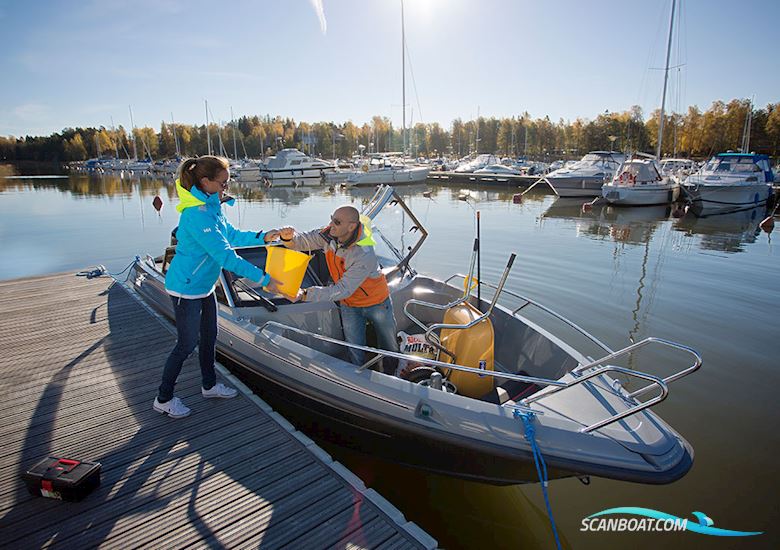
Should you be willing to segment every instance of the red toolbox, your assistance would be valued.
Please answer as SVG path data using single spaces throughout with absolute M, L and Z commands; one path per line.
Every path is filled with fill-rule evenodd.
M 82 499 L 100 484 L 100 476 L 101 464 L 54 457 L 47 457 L 39 462 L 22 474 L 28 490 L 31 494 L 68 501 L 77 501 Z

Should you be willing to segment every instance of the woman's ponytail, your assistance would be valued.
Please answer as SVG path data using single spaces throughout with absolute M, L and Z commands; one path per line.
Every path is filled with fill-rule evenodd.
M 178 175 L 181 186 L 190 191 L 192 186 L 198 184 L 204 176 L 209 179 L 214 180 L 221 171 L 227 171 L 229 168 L 229 162 L 224 157 L 210 156 L 203 156 L 201 157 L 185 159 L 180 165 L 178 169 Z

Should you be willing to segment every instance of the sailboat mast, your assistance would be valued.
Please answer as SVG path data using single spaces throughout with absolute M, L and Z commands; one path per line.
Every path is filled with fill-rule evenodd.
M 130 115 L 131 123 L 131 130 L 133 146 L 134 156 L 134 160 L 138 160 L 137 152 L 137 148 L 135 132 L 135 128 L 133 118 L 132 110 L 131 106 L 128 106 Z
M 231 113 L 232 129 L 232 133 L 234 149 L 234 157 L 237 162 L 238 159 L 237 149 L 236 134 L 236 124 L 233 112 L 232 105 L 230 109 Z
M 210 134 L 209 126 L 209 122 L 208 105 L 207 100 L 204 100 L 205 104 L 206 118 L 206 123 L 207 143 L 207 147 L 208 155 L 212 155 L 212 150 Z
M 402 34 L 402 120 L 403 152 L 404 156 L 406 153 L 407 137 L 406 137 L 405 100 L 405 33 L 403 0 L 401 0 L 401 12 Z
M 751 97 L 748 110 L 745 121 L 743 129 L 743 134 L 741 146 L 741 153 L 748 153 L 749 149 L 750 135 L 752 123 L 752 112 L 753 98 Z
M 112 130 L 112 135 L 114 144 L 115 152 L 115 159 L 119 161 L 118 146 L 118 140 L 116 132 L 115 126 L 112 115 L 110 118 L 111 122 Z
M 669 68 L 673 31 L 674 14 L 675 12 L 676 0 L 672 0 L 672 5 L 670 17 L 670 22 L 667 47 L 663 89 L 660 113 L 659 127 L 657 143 L 656 156 L 659 161 L 661 160 L 661 152 L 663 133 L 665 114 L 665 105 Z
M 174 117 L 172 111 L 171 113 L 171 118 L 174 137 L 176 153 L 177 158 L 181 157 L 181 153 L 178 139 L 177 135 L 175 122 Z

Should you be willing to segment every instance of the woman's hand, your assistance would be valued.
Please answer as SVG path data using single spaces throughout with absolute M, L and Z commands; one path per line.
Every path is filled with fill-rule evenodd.
M 278 294 L 283 294 L 280 288 L 282 283 L 275 279 L 271 278 L 268 284 L 264 287 L 263 287 L 265 291 L 270 293 L 280 295 Z

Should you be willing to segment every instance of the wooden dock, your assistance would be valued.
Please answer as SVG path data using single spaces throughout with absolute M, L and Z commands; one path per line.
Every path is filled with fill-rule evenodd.
M 218 378 L 242 390 L 236 399 L 204 400 L 200 395 L 200 372 L 194 355 L 186 362 L 175 391 L 194 412 L 185 419 L 173 420 L 152 410 L 164 360 L 176 340 L 169 324 L 154 315 L 121 285 L 106 276 L 89 280 L 68 273 L 0 283 L 0 465 L 0 548 L 66 547 L 243 548 L 434 548 L 437 542 L 308 439 L 218 365 Z M 80 502 L 75 503 L 29 495 L 19 475 L 47 455 L 102 463 L 102 485 Z
M 445 171 L 431 171 L 428 176 L 428 181 L 437 181 L 453 183 L 496 185 L 510 186 L 527 187 L 535 183 L 543 176 L 539 175 L 533 175 L 529 176 L 521 175 L 496 175 L 480 174 Z

